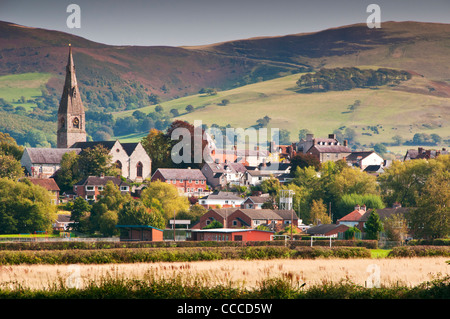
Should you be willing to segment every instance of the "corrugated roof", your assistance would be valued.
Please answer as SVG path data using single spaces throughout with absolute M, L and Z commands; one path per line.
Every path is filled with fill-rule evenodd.
M 81 148 L 26 148 L 25 151 L 29 156 L 32 163 L 35 164 L 57 164 L 59 165 L 61 161 L 64 154 L 69 152 L 74 151 L 78 154 L 81 152 Z

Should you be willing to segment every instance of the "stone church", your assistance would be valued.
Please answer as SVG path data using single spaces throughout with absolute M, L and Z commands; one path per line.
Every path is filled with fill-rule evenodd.
M 23 156 L 21 160 L 22 166 L 25 167 L 27 174 L 33 177 L 50 177 L 59 169 L 59 165 L 63 154 L 72 151 L 79 153 L 88 148 L 92 148 L 99 144 L 108 149 L 112 157 L 112 161 L 122 172 L 122 176 L 132 181 L 142 181 L 151 176 L 151 160 L 146 152 L 140 142 L 136 143 L 122 143 L 118 140 L 114 141 L 100 141 L 88 142 L 86 132 L 85 110 L 81 98 L 77 82 L 72 52 L 72 48 L 69 44 L 69 54 L 66 72 L 65 82 L 59 106 L 57 118 L 57 149 L 45 148 L 26 148 Z

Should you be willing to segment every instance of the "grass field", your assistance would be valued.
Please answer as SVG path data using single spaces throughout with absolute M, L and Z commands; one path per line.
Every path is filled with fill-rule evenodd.
M 38 98 L 42 96 L 41 88 L 44 86 L 53 75 L 46 73 L 23 73 L 25 74 L 20 74 L 0 76 L 0 98 L 1 98 L 10 103 L 14 101 L 13 107 L 22 106 L 28 111 L 36 105 L 33 103 L 27 103 L 17 102 L 23 96 L 26 100 Z

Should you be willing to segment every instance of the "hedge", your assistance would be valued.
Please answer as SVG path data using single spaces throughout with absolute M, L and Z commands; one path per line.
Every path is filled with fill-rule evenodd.
M 450 257 L 450 246 L 402 246 L 400 247 L 394 247 L 390 253 L 389 251 L 388 257 L 430 257 L 437 256 Z
M 288 246 L 292 248 L 300 246 L 310 246 L 310 242 L 297 240 L 291 241 L 276 240 L 272 241 L 251 241 L 247 242 L 233 241 L 183 241 L 175 242 L 171 241 L 151 242 L 103 242 L 99 241 L 93 242 L 69 241 L 47 242 L 43 241 L 31 242 L 0 242 L 0 251 L 5 250 L 70 250 L 75 249 L 79 250 L 102 249 L 135 248 L 149 248 L 190 247 L 220 247 L 275 246 Z M 369 249 L 374 249 L 378 248 L 378 242 L 375 240 L 332 240 L 332 247 L 365 247 Z M 313 246 L 329 246 L 329 240 L 320 240 L 315 239 Z
M 71 250 L 23 251 L 0 251 L 0 265 L 35 264 L 95 264 L 118 263 L 151 262 L 180 262 L 214 260 L 227 259 L 245 259 L 249 260 L 258 259 L 297 258 L 337 257 L 342 258 L 370 258 L 370 251 L 362 247 L 336 247 L 332 248 L 316 247 L 296 247 L 294 250 L 288 247 L 264 246 L 259 247 L 219 247 L 171 248 L 129 248 L 125 249 Z

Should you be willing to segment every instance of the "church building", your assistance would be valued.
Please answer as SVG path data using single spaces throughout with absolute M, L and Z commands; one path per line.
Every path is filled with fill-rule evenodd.
M 114 164 L 122 170 L 122 176 L 132 181 L 142 181 L 151 176 L 151 160 L 140 142 L 134 143 L 120 143 L 118 140 L 114 141 L 97 141 L 91 142 L 87 141 L 85 113 L 77 82 L 72 52 L 72 48 L 69 44 L 69 53 L 64 86 L 59 106 L 57 118 L 57 149 L 45 148 L 26 148 L 21 161 L 27 172 L 27 174 L 32 176 L 37 175 L 41 177 L 50 177 L 58 169 L 63 154 L 70 151 L 76 151 L 78 154 L 88 148 L 92 148 L 96 145 L 99 144 L 108 149 Z

